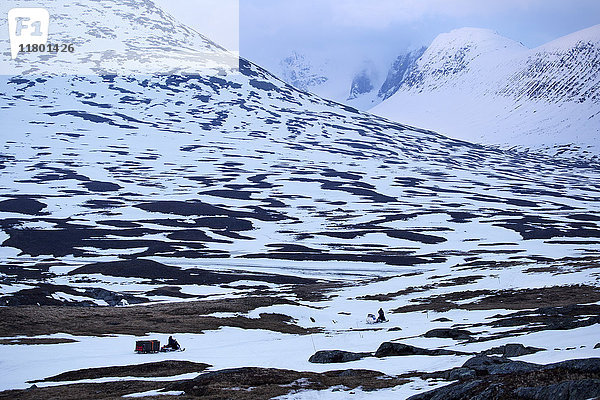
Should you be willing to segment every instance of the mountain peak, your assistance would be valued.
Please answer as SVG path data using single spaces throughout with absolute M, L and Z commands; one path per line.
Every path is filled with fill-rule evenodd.
M 432 43 L 426 52 L 452 52 L 461 49 L 472 53 L 476 48 L 478 52 L 487 52 L 507 49 L 512 50 L 524 49 L 525 45 L 505 37 L 492 30 L 488 29 L 466 27 L 453 30 L 447 33 L 443 33 L 437 36 Z
M 194 30 L 180 23 L 149 0 L 105 0 L 101 2 L 73 2 L 66 0 L 55 0 L 45 5 L 50 15 L 48 43 L 73 46 L 74 52 L 42 53 L 20 53 L 14 61 L 0 63 L 0 69 L 3 74 L 12 75 L 27 73 L 74 74 L 131 74 L 140 73 L 149 74 L 196 73 L 215 68 L 237 68 L 238 61 L 237 57 Z M 0 12 L 5 15 L 12 6 L 27 6 L 27 2 L 17 4 L 13 0 L 0 4 Z M 8 30 L 6 19 L 0 19 L 0 29 Z M 10 49 L 6 36 L 0 43 L 6 49 Z

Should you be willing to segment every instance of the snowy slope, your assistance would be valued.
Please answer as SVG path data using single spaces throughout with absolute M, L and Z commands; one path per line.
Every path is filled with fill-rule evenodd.
M 570 35 L 534 49 L 530 49 L 488 30 L 469 28 L 458 29 L 438 36 L 417 63 L 417 67 L 411 72 L 395 95 L 372 110 L 376 114 L 407 123 L 439 131 L 450 136 L 476 142 L 550 148 L 557 145 L 573 145 L 586 149 L 589 145 L 597 155 L 600 126 L 600 24 Z
M 216 369 L 252 365 L 322 371 L 347 368 L 368 368 L 398 374 L 413 370 L 432 371 L 461 365 L 468 356 L 422 356 L 367 358 L 345 366 L 310 364 L 308 358 L 315 350 L 339 347 L 351 351 L 373 351 L 381 342 L 400 338 L 414 345 L 481 351 L 486 344 L 422 337 L 429 328 L 449 326 L 454 322 L 473 325 L 475 333 L 495 346 L 513 340 L 515 326 L 489 326 L 507 313 L 508 304 L 482 309 L 450 309 L 427 313 L 417 308 L 425 295 L 441 296 L 474 289 L 475 296 L 456 301 L 463 307 L 501 289 L 528 290 L 564 285 L 598 285 L 597 262 L 600 233 L 600 166 L 592 161 L 563 160 L 541 154 L 511 151 L 465 142 L 377 117 L 296 89 L 246 60 L 238 70 L 205 71 L 204 56 L 221 50 L 198 35 L 197 49 L 188 47 L 190 69 L 198 58 L 203 74 L 159 74 L 137 69 L 137 55 L 123 74 L 93 74 L 92 61 L 79 60 L 89 71 L 85 74 L 44 75 L 22 60 L 20 74 L 0 76 L 0 117 L 2 121 L 0 159 L 0 300 L 2 305 L 111 305 L 127 303 L 242 298 L 249 293 L 281 298 L 287 301 L 246 311 L 244 316 L 257 321 L 263 313 L 290 316 L 289 326 L 323 329 L 311 336 L 229 326 L 225 315 L 187 315 L 218 319 L 226 327 L 204 333 L 176 332 L 189 349 L 172 357 L 210 362 Z M 116 363 L 137 363 L 149 360 L 130 353 L 134 336 L 76 337 L 79 342 L 43 346 L 0 344 L 0 356 L 5 370 L 0 389 L 29 386 L 25 381 L 72 369 L 106 365 L 107 355 Z M 143 14 L 152 20 L 136 18 L 145 3 L 115 0 L 88 10 L 86 25 L 75 36 L 93 52 L 97 24 L 125 16 L 143 47 L 165 17 L 157 13 Z M 523 343 L 552 343 L 539 359 L 567 359 L 592 350 L 594 326 L 586 325 L 586 313 L 568 335 L 550 330 L 524 332 Z M 364 328 L 364 316 L 382 306 L 387 311 L 414 304 L 417 309 L 392 314 L 392 321 L 403 329 Z M 61 15 L 61 40 L 75 40 L 69 30 L 80 14 L 67 12 L 72 2 L 53 2 L 51 15 Z M 333 293 L 310 301 L 290 289 L 314 282 L 331 285 Z M 167 36 L 175 48 L 184 48 L 190 40 L 187 29 L 172 25 Z M 407 397 L 429 384 L 417 383 L 386 395 Z M 155 55 L 169 67 L 171 47 L 161 48 Z M 101 71 L 112 65 L 110 59 L 100 60 Z
M 593 195 L 598 178 L 596 165 L 564 162 L 532 154 L 505 152 L 447 138 L 432 132 L 415 129 L 374 117 L 296 90 L 248 62 L 242 62 L 242 72 L 229 72 L 222 75 L 155 76 L 151 75 L 43 76 L 36 74 L 3 77 L 1 117 L 4 122 L 2 160 L 3 262 L 42 268 L 57 263 L 50 277 L 93 262 L 138 259 L 150 259 L 170 265 L 228 265 L 231 258 L 244 265 L 251 260 L 282 260 L 353 263 L 357 269 L 370 270 L 374 265 L 437 265 L 470 258 L 478 246 L 470 241 L 512 241 L 523 255 L 588 252 L 588 246 L 544 241 L 556 237 L 598 237 L 596 222 L 580 227 L 571 215 L 599 208 Z M 464 252 L 457 258 L 441 254 L 459 249 Z M 122 12 L 130 3 L 114 1 Z
M 178 22 L 150 1 L 132 1 L 124 8 L 122 2 L 103 0 L 91 2 L 66 2 L 53 0 L 47 7 L 50 15 L 49 44 L 71 44 L 74 48 L 73 52 L 20 53 L 15 61 L 8 58 L 10 48 L 8 35 L 0 36 L 0 46 L 5 49 L 0 64 L 0 74 L 11 75 L 26 73 L 74 74 L 83 75 L 144 73 L 149 74 L 199 73 L 214 68 L 237 68 L 238 58 L 194 30 Z M 9 9 L 16 7 L 39 7 L 39 2 L 28 0 L 7 0 L 0 4 L 1 13 L 6 16 Z M 0 20 L 0 29 L 7 31 L 7 18 Z

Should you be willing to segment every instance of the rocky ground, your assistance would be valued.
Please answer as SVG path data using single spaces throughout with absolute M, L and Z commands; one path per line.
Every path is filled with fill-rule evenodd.
M 347 391 L 349 395 L 355 394 L 352 390 L 357 388 L 369 392 L 407 384 L 415 375 L 421 378 L 455 382 L 431 391 L 412 396 L 409 400 L 426 400 L 445 399 L 450 400 L 473 399 L 500 400 L 552 399 L 557 400 L 594 399 L 600 396 L 600 358 L 579 359 L 544 365 L 512 360 L 505 356 L 490 356 L 481 354 L 469 359 L 461 366 L 451 370 L 390 376 L 374 371 L 350 369 L 329 371 L 324 373 L 302 372 L 281 369 L 248 367 L 220 370 L 203 373 L 192 379 L 168 382 L 164 381 L 125 380 L 116 382 L 68 384 L 40 388 L 33 384 L 29 389 L 0 392 L 0 398 L 21 399 L 57 398 L 66 399 L 115 399 L 130 395 L 141 398 L 213 399 L 235 398 L 240 399 L 267 399 L 311 390 L 320 391 L 330 389 Z M 68 372 L 43 380 L 54 382 L 74 381 L 82 379 L 95 379 L 109 377 L 159 377 L 176 373 L 197 372 L 205 369 L 208 365 L 172 361 L 120 367 L 98 368 Z M 514 356 L 526 354 L 532 350 L 520 345 L 510 345 L 494 352 L 510 352 Z M 408 355 L 400 353 L 393 354 L 388 351 L 385 355 Z
M 245 329 L 263 329 L 282 333 L 305 334 L 318 331 L 316 328 L 306 329 L 294 324 L 293 317 L 274 313 L 261 313 L 258 318 L 249 318 L 241 315 L 260 307 L 294 303 L 284 299 L 272 297 L 249 297 L 239 299 L 196 301 L 191 302 L 154 304 L 141 307 L 89 307 L 43 306 L 3 307 L 0 310 L 0 335 L 5 336 L 30 335 L 45 335 L 57 333 L 65 333 L 76 335 L 98 336 L 112 334 L 142 335 L 152 332 L 159 333 L 180 332 L 201 333 L 207 330 L 214 330 L 224 326 L 238 327 Z M 214 317 L 211 313 L 240 313 L 230 317 Z
M 590 285 L 560 285 L 537 289 L 485 290 L 460 290 L 483 279 L 485 275 L 451 278 L 431 274 L 425 285 L 413 279 L 424 274 L 412 274 L 413 285 L 394 292 L 375 293 L 372 286 L 369 294 L 349 296 L 365 286 L 347 283 L 335 289 L 328 283 L 313 284 L 314 296 L 308 296 L 311 287 L 309 282 L 301 290 L 292 285 L 282 295 L 262 288 L 255 289 L 257 295 L 237 298 L 195 300 L 120 307 L 45 306 L 17 306 L 0 308 L 0 347 L 66 346 L 88 337 L 107 338 L 116 335 L 134 335 L 142 338 L 160 333 L 184 332 L 206 335 L 227 328 L 249 331 L 268 331 L 278 334 L 314 338 L 323 335 L 372 335 L 389 339 L 361 352 L 350 341 L 347 348 L 308 350 L 301 356 L 318 370 L 259 367 L 220 368 L 193 355 L 194 361 L 184 359 L 68 370 L 57 374 L 28 380 L 29 389 L 0 391 L 0 398 L 116 399 L 133 393 L 140 398 L 190 399 L 199 398 L 215 399 L 232 398 L 248 399 L 299 398 L 308 393 L 342 393 L 362 398 L 391 390 L 400 393 L 396 398 L 410 398 L 414 400 L 455 399 L 589 399 L 600 395 L 600 357 L 549 363 L 522 361 L 528 357 L 557 353 L 559 358 L 568 358 L 569 348 L 558 348 L 541 340 L 537 346 L 523 345 L 519 339 L 546 332 L 573 332 L 577 329 L 593 329 L 598 323 L 598 289 Z M 392 309 L 387 316 L 393 323 L 345 327 L 336 331 L 327 327 L 319 316 L 329 308 L 335 308 L 335 300 L 386 303 L 403 296 L 413 296 L 403 306 Z M 430 315 L 428 325 L 411 327 L 401 323 L 404 318 L 413 318 L 417 315 Z M 406 364 L 418 358 L 428 360 L 426 368 L 406 369 Z M 318 319 L 308 327 L 298 310 L 305 310 Z M 432 369 L 437 360 L 453 360 L 449 369 Z M 587 344 L 581 350 L 590 354 L 599 354 L 600 347 Z M 369 285 L 385 285 L 396 278 L 375 278 Z M 361 367 L 362 363 L 369 367 L 386 362 L 386 372 Z M 337 318 L 350 318 L 352 312 L 337 312 Z M 486 312 L 486 318 L 474 318 L 470 313 Z M 436 292 L 440 287 L 448 291 L 442 294 Z M 418 388 L 411 387 L 416 382 L 423 382 Z M 464 320 L 447 317 L 462 315 Z

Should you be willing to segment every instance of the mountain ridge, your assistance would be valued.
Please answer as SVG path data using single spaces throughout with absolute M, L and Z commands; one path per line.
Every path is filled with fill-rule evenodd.
M 418 61 L 395 95 L 372 109 L 374 113 L 405 122 L 443 132 L 454 137 L 486 143 L 538 148 L 569 145 L 598 153 L 597 142 L 600 132 L 599 115 L 600 71 L 600 30 L 597 25 L 529 50 L 519 44 L 487 31 L 458 30 L 439 36 Z M 472 36 L 465 33 L 485 33 L 484 51 L 472 46 Z
M 133 1 L 126 7 L 121 7 L 124 3 L 114 0 L 106 0 L 90 3 L 75 3 L 64 0 L 55 0 L 45 7 L 50 13 L 49 43 L 73 45 L 74 52 L 21 52 L 15 60 L 4 57 L 0 64 L 0 73 L 6 75 L 29 73 L 96 75 L 101 74 L 149 74 L 204 73 L 209 70 L 237 68 L 237 57 L 195 30 L 177 21 L 149 0 Z M 36 6 L 37 2 L 30 0 L 9 0 L 0 4 L 0 11 L 6 14 L 11 7 Z M 0 40 L 5 49 L 4 56 L 9 55 L 9 37 L 3 36 Z M 8 30 L 6 18 L 0 21 L 0 29 Z

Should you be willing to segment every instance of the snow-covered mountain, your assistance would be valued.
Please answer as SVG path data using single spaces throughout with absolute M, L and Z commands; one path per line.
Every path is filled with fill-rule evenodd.
M 472 354 L 525 334 L 527 340 L 551 343 L 538 359 L 547 363 L 590 353 L 597 338 L 590 308 L 569 310 L 570 324 L 543 325 L 540 314 L 512 317 L 506 313 L 559 298 L 552 307 L 597 302 L 598 241 L 600 237 L 600 166 L 592 160 L 572 160 L 469 143 L 372 115 L 294 88 L 249 61 L 241 60 L 238 68 L 225 68 L 213 60 L 229 56 L 207 38 L 171 21 L 148 1 L 102 0 L 90 7 L 64 0 L 47 5 L 55 19 L 49 40 L 77 43 L 76 52 L 67 58 L 27 54 L 8 66 L 19 73 L 0 76 L 0 137 L 0 305 L 28 307 L 0 307 L 1 312 L 15 312 L 17 317 L 0 318 L 4 341 L 0 345 L 4 373 L 0 389 L 29 386 L 24 382 L 75 369 L 118 363 L 142 363 L 130 345 L 147 332 L 178 333 L 190 343 L 183 358 L 211 364 L 215 369 L 253 365 L 321 372 L 341 368 L 308 362 L 314 351 L 339 346 L 365 353 L 385 341 L 409 340 L 421 346 L 445 346 L 445 351 L 409 355 L 409 361 L 386 356 L 353 361 L 352 368 L 381 370 L 393 375 L 458 367 Z M 95 306 L 191 300 L 213 304 L 213 308 L 171 309 L 167 315 L 144 314 L 144 327 L 131 327 L 117 312 L 103 323 L 76 317 L 77 331 L 40 326 L 44 311 L 56 321 L 61 311 L 44 305 Z M 76 341 L 48 343 L 38 349 L 6 342 L 25 335 L 24 328 L 34 335 L 74 335 Z M 431 328 L 450 328 L 456 323 L 471 328 L 468 344 L 449 336 L 423 336 Z M 400 327 L 364 327 L 365 316 L 383 306 Z M 430 385 L 416 377 L 410 384 L 398 385 L 403 399 Z M 445 82 L 441 79 L 415 76 L 415 85 Z M 554 327 L 572 330 L 573 334 L 550 332 Z M 449 68 L 461 70 L 460 60 L 451 60 Z M 497 49 L 512 55 L 514 47 Z M 103 50 L 102 44 L 121 50 Z M 121 17 L 128 30 L 116 23 Z
M 399 121 L 429 128 L 457 138 L 485 143 L 506 144 L 528 147 L 549 147 L 574 144 L 586 150 L 588 146 L 594 146 L 597 155 L 600 133 L 600 24 L 529 50 L 521 44 L 484 29 L 465 28 L 439 35 L 404 79 L 396 93 L 387 100 L 372 109 L 374 113 Z M 554 149 L 564 152 L 565 146 Z
M 117 74 L 160 74 L 205 73 L 209 70 L 222 69 L 234 69 L 238 67 L 238 57 L 192 29 L 180 23 L 149 0 L 132 1 L 130 7 L 123 8 L 110 0 L 101 0 L 92 2 L 75 2 L 68 5 L 61 1 L 52 2 L 46 7 L 50 12 L 50 28 L 49 44 L 59 45 L 60 52 L 49 51 L 38 53 L 21 52 L 15 60 L 6 59 L 10 48 L 8 35 L 0 35 L 0 45 L 3 49 L 3 58 L 0 62 L 0 75 L 15 75 L 23 73 L 88 75 Z M 9 9 L 17 7 L 38 7 L 40 2 L 28 0 L 7 0 L 0 3 L 0 11 L 6 16 Z M 7 21 L 4 17 L 0 23 L 4 31 L 8 32 Z M 73 52 L 64 51 L 63 45 L 72 45 Z
M 149 259 L 175 265 L 206 265 L 206 259 L 236 260 L 235 265 L 249 260 L 346 261 L 395 265 L 436 265 L 481 257 L 479 248 L 464 244 L 473 241 L 511 241 L 523 256 L 553 253 L 564 245 L 564 253 L 585 252 L 593 248 L 579 243 L 576 251 L 568 242 L 547 244 L 538 238 L 598 236 L 596 222 L 581 227 L 570 215 L 598 207 L 597 199 L 587 193 L 598 179 L 597 166 L 560 161 L 534 154 L 507 152 L 465 142 L 379 118 L 295 89 L 245 60 L 241 64 L 241 72 L 221 70 L 218 75 L 186 75 L 132 74 L 128 68 L 125 75 L 47 75 L 28 67 L 29 57 L 20 60 L 21 76 L 2 76 L 0 115 L 3 122 L 1 227 L 3 262 L 40 270 L 52 263 L 51 281 L 78 284 L 62 275 L 73 268 L 106 261 Z M 62 40 L 93 44 L 94 40 L 115 37 L 110 29 L 99 29 L 89 22 L 71 38 L 71 18 L 62 18 L 52 31 Z M 137 3 L 120 0 L 104 0 L 104 8 L 87 8 L 88 21 L 107 20 L 107 14 L 130 15 Z M 459 60 L 451 60 L 431 75 L 412 74 L 417 88 L 446 82 L 445 75 L 468 71 Z M 172 45 L 178 48 L 198 39 L 198 59 L 209 49 L 221 52 L 203 37 L 189 38 L 189 31 L 173 25 Z M 137 46 L 145 46 L 159 23 L 146 18 L 134 19 Z M 70 15 L 71 2 L 53 2 L 52 15 Z M 519 44 L 489 42 L 510 55 Z M 460 255 L 443 255 L 460 248 Z M 474 59 L 467 51 L 461 60 Z
M 200 256 L 221 258 L 373 261 L 405 265 L 447 261 L 438 252 L 463 247 L 462 242 L 480 237 L 481 225 L 491 232 L 508 228 L 530 239 L 530 235 L 523 225 L 492 217 L 497 211 L 481 204 L 498 204 L 522 215 L 546 202 L 547 191 L 538 199 L 531 194 L 525 207 L 520 199 L 521 187 L 504 169 L 518 169 L 532 178 L 528 193 L 539 192 L 563 174 L 593 182 L 596 169 L 573 170 L 573 165 L 531 155 L 507 152 L 474 145 L 378 118 L 297 90 L 250 63 L 242 61 L 242 72 L 221 70 L 217 75 L 134 75 L 126 68 L 126 75 L 43 75 L 28 67 L 24 57 L 22 76 L 3 76 L 2 88 L 3 152 L 3 210 L 4 260 L 34 267 L 48 257 L 71 266 L 100 261 L 149 257 L 177 264 L 195 262 Z M 572 235 L 561 226 L 571 224 L 558 215 L 564 197 L 573 195 L 565 186 L 551 196 L 559 196 L 544 209 L 549 219 L 559 224 L 550 236 Z M 110 12 L 127 16 L 133 3 L 116 0 L 104 0 L 104 8 L 87 8 L 88 21 L 102 20 Z M 112 30 L 99 30 L 91 24 L 76 31 L 75 40 L 90 44 L 100 36 L 114 37 Z M 158 24 L 141 17 L 138 23 L 136 45 L 145 46 Z M 415 75 L 415 87 L 442 82 L 446 65 L 431 76 Z M 56 36 L 70 41 L 71 20 L 65 18 L 54 27 Z M 208 50 L 221 51 L 198 34 L 199 58 Z M 54 3 L 52 15 L 64 15 L 72 5 L 68 1 Z M 189 31 L 183 30 L 171 45 L 180 48 L 190 42 Z M 473 189 L 493 185 L 495 194 L 472 198 Z M 593 207 L 590 198 L 578 197 L 584 208 Z M 453 70 L 465 70 L 459 61 L 450 60 Z M 364 253 L 370 241 L 377 240 L 378 246 Z M 509 46 L 498 49 L 511 54 L 518 45 Z M 390 215 L 407 215 L 404 222 Z M 499 231 L 488 238 L 502 237 Z M 173 24 L 175 38 L 179 28 Z

